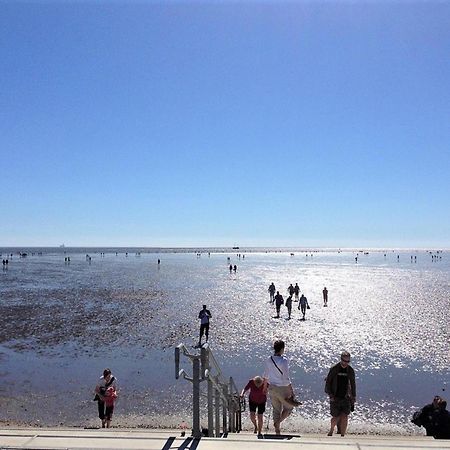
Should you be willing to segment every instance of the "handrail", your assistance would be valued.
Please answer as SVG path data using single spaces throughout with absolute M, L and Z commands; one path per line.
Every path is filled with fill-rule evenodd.
M 220 394 L 220 398 L 225 402 L 228 402 L 228 398 L 223 394 L 223 388 L 224 384 L 216 381 L 214 377 L 210 375 L 210 374 L 209 370 L 206 370 L 205 373 L 205 378 L 206 378 L 211 381 L 211 382 L 216 389 L 217 389 Z
M 241 429 L 241 419 L 242 405 L 237 388 L 232 377 L 227 381 L 223 380 L 222 371 L 213 354 L 209 345 L 205 344 L 200 350 L 200 353 L 191 353 L 185 345 L 182 343 L 175 347 L 175 379 L 183 378 L 193 383 L 193 420 L 192 433 L 194 437 L 201 437 L 202 433 L 200 426 L 200 397 L 203 396 L 200 390 L 200 383 L 206 380 L 207 386 L 208 436 L 220 436 L 220 409 L 222 409 L 222 428 L 223 434 L 229 432 L 239 432 Z M 193 368 L 193 372 L 191 377 L 184 369 L 180 369 L 180 361 L 181 355 L 186 356 L 192 364 Z

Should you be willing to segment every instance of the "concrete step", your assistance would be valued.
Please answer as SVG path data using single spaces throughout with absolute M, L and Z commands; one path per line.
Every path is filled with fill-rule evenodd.
M 343 437 L 338 435 L 331 437 L 319 435 L 283 435 L 279 438 L 271 434 L 263 435 L 263 439 L 258 439 L 255 434 L 244 432 L 237 434 L 230 434 L 225 438 L 203 438 L 196 440 L 188 436 L 181 436 L 180 430 L 158 430 L 112 429 L 89 430 L 83 429 L 17 428 L 2 428 L 0 432 L 0 448 L 5 449 L 106 449 L 189 450 L 288 450 L 298 448 L 304 450 L 380 450 L 450 449 L 450 440 L 437 440 L 423 436 L 384 436 L 350 435 Z

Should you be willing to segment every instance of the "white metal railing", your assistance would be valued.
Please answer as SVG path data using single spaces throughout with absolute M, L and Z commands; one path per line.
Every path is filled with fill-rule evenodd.
M 241 414 L 245 407 L 245 403 L 239 398 L 239 393 L 232 377 L 227 381 L 224 380 L 221 370 L 208 344 L 204 344 L 199 353 L 190 353 L 184 344 L 179 344 L 175 349 L 175 379 L 183 378 L 193 383 L 192 435 L 195 437 L 202 437 L 202 431 L 200 425 L 200 382 L 207 381 L 207 387 L 208 437 L 215 437 L 225 436 L 229 432 L 237 432 L 241 431 Z M 192 364 L 192 377 L 182 368 L 180 370 L 180 359 L 183 354 Z M 220 416 L 222 412 L 222 435 L 220 431 Z

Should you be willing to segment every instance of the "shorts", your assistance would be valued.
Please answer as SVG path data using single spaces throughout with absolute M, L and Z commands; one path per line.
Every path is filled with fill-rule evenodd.
M 99 418 L 102 420 L 111 420 L 113 413 L 114 409 L 114 405 L 105 407 L 105 403 L 101 401 L 98 401 L 98 406 Z
M 349 415 L 351 411 L 351 404 L 350 399 L 346 398 L 336 398 L 335 400 L 331 401 L 330 402 L 330 412 L 332 416 L 333 417 L 337 417 L 341 415 L 342 414 Z
M 259 411 L 256 413 L 260 414 L 263 414 L 265 411 L 266 403 L 256 403 L 250 400 L 249 401 L 249 406 L 250 412 L 254 412 Z
M 207 324 L 201 324 L 200 329 L 200 336 L 203 336 L 203 334 L 208 335 L 209 333 L 209 323 L 205 323 Z

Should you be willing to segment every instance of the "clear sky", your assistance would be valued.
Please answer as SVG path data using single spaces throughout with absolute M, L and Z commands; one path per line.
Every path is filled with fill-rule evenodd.
M 267 1 L 202 2 L 124 1 L 46 2 L 0 1 L 0 201 L 1 217 L 0 246 L 32 245 L 243 246 L 353 246 L 450 247 L 450 1 L 297 2 Z

